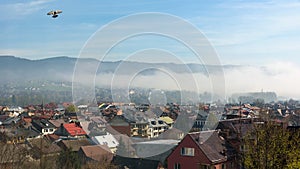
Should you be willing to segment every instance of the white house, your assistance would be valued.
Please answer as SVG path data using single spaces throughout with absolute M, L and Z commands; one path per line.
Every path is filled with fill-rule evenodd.
M 162 133 L 167 130 L 168 130 L 169 127 L 163 120 L 159 119 L 149 119 L 148 131 L 147 132 L 148 138 L 153 138 L 157 137 Z
M 109 133 L 105 134 L 107 135 L 96 136 L 92 137 L 92 141 L 96 144 L 103 145 L 107 145 L 111 151 L 112 153 L 116 153 L 117 149 L 117 147 L 119 144 L 119 143 L 113 135 Z

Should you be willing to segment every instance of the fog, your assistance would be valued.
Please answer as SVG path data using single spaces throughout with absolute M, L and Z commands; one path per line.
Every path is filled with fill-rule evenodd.
M 278 96 L 282 96 L 288 98 L 293 98 L 297 99 L 300 98 L 300 91 L 297 90 L 300 85 L 299 74 L 300 76 L 300 67 L 290 62 L 276 62 L 260 66 L 227 66 L 223 68 L 224 74 L 217 72 L 213 72 L 208 75 L 200 72 L 194 73 L 186 72 L 178 73 L 168 70 L 156 69 L 148 70 L 147 73 L 142 71 L 128 74 L 123 69 L 122 73 L 115 71 L 115 73 L 103 73 L 101 72 L 96 75 L 85 75 L 79 78 L 85 84 L 92 85 L 95 79 L 95 85 L 98 87 L 121 88 L 127 89 L 136 87 L 166 90 L 186 90 L 200 93 L 207 92 L 220 95 L 224 92 L 227 97 L 232 95 L 233 93 L 254 92 L 258 92 L 262 91 L 269 92 L 276 92 Z M 214 77 L 216 79 L 221 79 L 218 81 L 213 81 Z

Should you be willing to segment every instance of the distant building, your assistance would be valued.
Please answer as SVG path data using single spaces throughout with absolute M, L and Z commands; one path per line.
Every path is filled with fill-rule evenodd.
M 201 114 L 200 112 L 198 113 L 195 121 L 192 127 L 191 131 L 202 131 L 206 122 L 206 121 L 208 114 L 206 112 L 202 111 L 201 110 Z
M 46 119 L 43 119 L 39 120 L 32 120 L 32 124 L 41 134 L 45 135 L 49 134 L 53 134 L 55 132 L 56 128 L 54 125 L 47 120 Z
M 109 133 L 105 134 L 107 135 L 96 136 L 92 137 L 93 142 L 96 144 L 100 145 L 104 145 L 108 146 L 112 153 L 116 153 L 117 149 L 117 147 L 119 144 L 119 143 L 113 135 Z
M 237 93 L 232 95 L 231 99 L 236 101 L 237 102 L 248 103 L 252 103 L 257 100 L 262 100 L 266 103 L 273 102 L 273 101 L 277 101 L 277 96 L 275 92 L 251 92 L 247 93 Z
M 158 119 L 149 119 L 149 123 L 147 132 L 148 138 L 155 138 L 157 137 L 165 131 L 168 130 L 169 126 L 162 120 Z
M 62 124 L 59 129 L 58 128 L 56 132 L 54 133 L 61 136 L 69 137 L 82 138 L 86 138 L 86 133 L 81 126 L 79 122 L 77 122 L 75 123 Z
M 169 129 L 173 127 L 174 123 L 174 120 L 171 118 L 167 116 L 162 116 L 164 117 L 159 117 L 159 119 L 163 121 L 167 124 Z
M 116 116 L 109 121 L 109 124 L 112 129 L 113 127 L 113 129 L 121 134 L 124 134 L 128 136 L 131 136 L 131 129 L 130 124 L 126 118 L 122 115 L 118 115 Z

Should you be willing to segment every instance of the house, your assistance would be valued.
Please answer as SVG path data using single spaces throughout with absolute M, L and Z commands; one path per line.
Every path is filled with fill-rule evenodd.
M 163 121 L 167 124 L 169 129 L 173 127 L 174 121 L 173 119 L 167 116 L 162 116 L 164 117 L 159 117 L 159 119 Z
M 131 131 L 130 124 L 126 118 L 122 115 L 116 115 L 118 116 L 114 116 L 114 118 L 112 118 L 109 122 L 110 127 L 113 128 L 113 129 L 121 134 L 125 134 L 125 135 L 129 136 L 131 135 Z
M 192 127 L 191 131 L 193 132 L 202 131 L 206 122 L 206 120 L 208 116 L 208 115 L 204 110 L 203 112 L 202 110 L 198 112 L 196 119 Z
M 117 149 L 117 147 L 119 144 L 119 143 L 113 135 L 109 133 L 105 134 L 107 135 L 96 136 L 92 137 L 92 141 L 96 144 L 103 145 L 107 145 L 111 151 L 112 153 L 116 153 Z
M 96 161 L 99 162 L 111 162 L 112 158 L 113 158 L 113 154 L 106 145 L 91 145 L 89 146 L 81 146 L 78 152 L 78 155 L 81 160 L 82 163 L 85 164 L 88 162 Z
M 89 140 L 85 139 L 80 139 L 76 140 L 62 140 L 57 143 L 57 145 L 61 147 L 62 149 L 66 151 L 67 150 L 69 149 L 74 152 L 78 152 L 80 148 L 80 147 L 85 146 L 91 145 L 91 142 Z
M 148 140 L 134 143 L 133 146 L 135 149 L 136 156 L 140 158 L 146 158 L 155 156 L 166 153 L 167 152 L 170 150 L 171 150 L 180 142 L 179 140 L 167 139 L 157 139 L 153 140 Z
M 130 136 L 133 137 L 148 137 L 148 132 L 147 134 L 148 128 L 148 119 L 145 114 L 144 112 L 137 112 L 134 110 L 127 109 L 127 110 L 123 112 L 124 117 L 125 117 L 130 124 Z
M 21 121 L 21 118 L 19 117 L 6 117 L 8 116 L 4 117 L 3 121 L 0 122 L 0 125 L 7 126 L 5 127 L 10 127 L 18 125 Z
M 117 166 L 118 166 L 119 169 L 164 169 L 164 168 L 160 162 L 160 161 L 146 159 L 138 158 L 131 158 L 119 156 L 115 156 L 112 161 L 113 164 Z
M 220 137 L 217 131 L 213 130 L 208 131 L 204 131 L 192 133 L 187 134 L 183 139 L 168 157 L 167 160 L 168 165 L 168 169 L 226 169 L 224 168 L 231 169 L 236 168 L 233 160 L 234 158 L 233 154 L 233 150 L 230 145 L 225 142 L 224 138 Z
M 34 128 L 35 127 L 41 134 L 45 135 L 49 134 L 53 134 L 54 133 L 56 129 L 54 125 L 47 120 L 46 119 L 43 119 L 39 120 L 32 120 L 32 124 Z
M 50 119 L 49 122 L 53 124 L 57 130 L 60 126 L 62 125 L 60 124 L 65 124 L 70 123 L 66 120 L 62 119 Z
M 149 123 L 147 132 L 148 138 L 155 138 L 157 137 L 165 131 L 168 130 L 169 126 L 162 120 L 158 119 L 149 119 Z
M 242 150 L 241 143 L 242 139 L 246 136 L 249 131 L 253 129 L 254 125 L 255 124 L 259 124 L 264 122 L 259 118 L 242 118 L 238 119 L 233 119 L 221 120 L 218 125 L 216 129 L 220 130 L 220 135 L 226 139 L 231 145 L 234 148 L 238 151 Z
M 30 126 L 29 128 L 9 128 L 3 129 L 3 133 L 1 133 L 5 135 L 0 136 L 1 137 L 1 141 L 9 144 L 11 143 L 15 144 L 16 143 L 24 143 L 25 141 L 30 139 L 39 137 L 40 135 L 39 131 L 36 130 Z
M 76 123 L 72 123 L 62 124 L 59 129 L 56 129 L 58 130 L 54 133 L 60 136 L 72 137 L 77 138 L 86 138 L 86 133 L 81 126 L 79 122 L 74 122 Z
M 107 123 L 105 119 L 100 117 L 92 117 L 91 116 L 90 121 L 86 121 L 82 123 L 82 125 L 85 130 L 89 135 L 90 136 L 102 135 L 105 134 L 106 126 Z

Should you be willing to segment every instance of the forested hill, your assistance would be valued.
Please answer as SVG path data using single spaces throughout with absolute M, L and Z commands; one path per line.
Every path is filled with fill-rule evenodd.
M 13 56 L 0 56 L 0 73 L 1 79 L 0 83 L 11 82 L 19 82 L 31 80 L 39 80 L 62 81 L 71 82 L 72 80 L 75 65 L 78 58 L 74 58 L 63 56 L 37 60 L 31 60 L 17 57 Z M 118 72 L 120 74 L 130 74 L 144 68 L 159 67 L 159 68 L 168 70 L 175 73 L 202 73 L 207 75 L 207 68 L 213 71 L 211 73 L 218 70 L 219 72 L 220 66 L 195 64 L 187 64 L 161 63 L 148 63 L 125 61 L 118 61 L 114 62 L 106 61 L 101 63 L 95 59 L 82 59 L 79 61 L 88 67 L 92 65 L 99 65 L 98 74 L 106 74 Z M 230 69 L 235 68 L 240 66 L 227 65 L 221 67 L 224 69 Z M 154 71 L 144 71 L 143 73 L 146 75 L 152 75 Z M 121 64 L 122 71 L 117 70 Z

